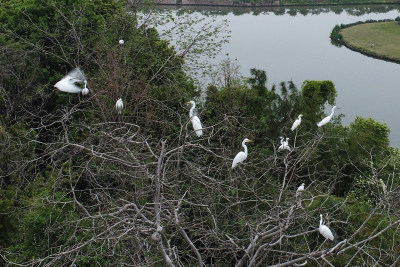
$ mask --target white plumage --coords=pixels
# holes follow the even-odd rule
[[[296,192],[296,196],[297,196],[301,195],[304,191],[305,189],[304,185],[306,184],[304,183],[302,183],[298,188]]]
[[[88,88],[84,88],[82,91],[82,95],[86,95],[89,94],[89,89]]]
[[[191,104],[192,106],[190,109],[189,113],[189,117],[191,121],[195,132],[198,137],[199,137],[203,134],[202,129],[202,125],[200,120],[198,116],[194,115],[194,112],[196,104],[194,101],[190,101],[185,104]]]
[[[304,115],[300,114],[293,124],[291,128],[291,131],[293,131],[299,126],[301,122],[301,117]]]
[[[322,214],[320,214],[320,221],[319,230],[320,234],[324,236],[325,238],[333,241],[334,239],[334,237],[331,231],[327,226],[323,224]]]
[[[282,144],[278,147],[278,151],[282,151],[284,148],[284,140],[283,142],[284,138],[284,137],[281,136],[280,139],[280,144]]]
[[[240,151],[235,157],[232,164],[232,169],[236,167],[237,165],[238,164],[242,162],[247,159],[248,153],[247,147],[246,144],[248,142],[253,142],[253,141],[246,138],[242,142],[242,146],[244,149],[244,151]]]
[[[120,39],[122,40],[119,40],[119,44],[122,45],[124,44],[124,40]]]
[[[291,151],[291,149],[288,142],[289,142],[289,138],[287,137],[285,142],[284,143],[284,150],[286,150]]]
[[[84,83],[84,87],[82,91],[82,95],[86,95],[89,94],[89,89],[87,87],[87,82],[85,79]]]
[[[119,115],[120,113],[121,115],[124,106],[123,103],[122,99],[120,98],[119,98],[116,103],[116,109]]]
[[[278,147],[278,151],[282,151],[285,150],[291,151],[291,149],[288,142],[289,141],[289,137],[288,139],[287,137],[285,142],[283,137],[280,137],[280,141],[281,145]]]
[[[53,86],[55,87],[61,91],[71,93],[81,93],[83,89],[76,84],[77,83],[86,83],[86,78],[82,71],[78,68],[76,68],[71,71],[64,77],[58,82]]]
[[[317,124],[318,126],[319,127],[320,127],[328,123],[329,123],[332,118],[334,114],[334,110],[336,107],[337,106],[333,106],[332,109],[331,113],[330,115],[326,117]]]
[[[382,179],[379,179],[380,184],[382,188],[384,194],[386,195],[387,193],[387,189],[386,185],[383,181]]]

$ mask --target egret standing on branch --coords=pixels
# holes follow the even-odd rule
[[[284,148],[284,140],[283,142],[284,138],[284,137],[281,136],[280,139],[280,144],[282,144],[278,147],[278,151],[282,151]]]
[[[334,239],[334,237],[331,231],[327,226],[323,224],[322,214],[320,214],[320,221],[319,230],[320,234],[324,236],[325,238],[333,241]]]
[[[278,147],[278,151],[286,150],[291,151],[291,149],[288,142],[289,140],[289,138],[286,138],[286,141],[284,141],[284,137],[281,136],[280,139],[280,143],[282,144]]]
[[[291,131],[293,131],[299,126],[301,122],[301,117],[304,115],[300,114],[293,124],[291,128]]]
[[[338,107],[334,106],[333,105],[332,110],[330,115],[326,117],[317,124],[318,126],[319,127],[320,127],[328,123],[329,123],[332,118],[334,114],[334,109]]]
[[[85,79],[84,83],[84,87],[82,91],[82,95],[86,95],[89,94],[89,89],[87,87],[87,82]]]
[[[387,193],[387,189],[386,185],[381,178],[380,180],[379,178],[379,182],[382,188],[384,195],[388,194]]]
[[[286,150],[291,151],[291,149],[288,142],[289,142],[289,138],[287,137],[285,142],[283,142],[284,144],[283,149]]]
[[[70,72],[54,85],[54,87],[55,87],[61,91],[69,93],[81,93],[83,89],[76,84],[77,83],[84,83],[86,89],[86,78],[82,71],[78,68],[76,68],[70,71]]]
[[[244,149],[244,151],[240,151],[235,157],[232,164],[232,169],[236,167],[237,165],[238,164],[242,162],[247,159],[248,153],[247,147],[246,144],[248,142],[255,142],[246,138],[242,141],[242,145]]]
[[[119,98],[116,103],[116,109],[119,115],[120,113],[121,115],[124,105],[123,107],[123,102],[121,98]]]
[[[300,196],[304,191],[305,189],[304,185],[306,184],[304,183],[302,183],[298,188],[296,192],[296,197]]]
[[[189,118],[191,121],[195,132],[198,137],[199,137],[203,134],[202,129],[201,121],[200,120],[198,116],[194,115],[194,112],[196,104],[194,101],[190,101],[185,104],[191,104],[192,106],[190,109],[189,114]]]

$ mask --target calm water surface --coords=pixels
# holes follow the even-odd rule
[[[306,8],[276,8],[272,9],[264,8],[257,9],[239,8],[193,8],[205,16],[213,15],[222,20],[227,18],[231,34],[230,43],[225,45],[221,54],[213,63],[219,63],[229,52],[229,57],[237,60],[244,75],[249,76],[249,68],[255,68],[267,70],[269,88],[273,83],[278,84],[282,81],[293,80],[300,90],[303,80],[333,80],[338,92],[337,106],[341,108],[339,112],[345,115],[343,122],[345,126],[354,121],[356,116],[371,117],[388,125],[391,130],[391,144],[396,147],[400,147],[400,119],[398,115],[400,111],[400,65],[371,58],[345,48],[332,45],[328,35],[336,24],[344,24],[371,19],[393,19],[400,15],[400,6],[355,6],[356,7]]]

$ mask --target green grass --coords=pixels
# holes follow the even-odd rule
[[[400,24],[397,22],[376,22],[374,23],[369,23],[356,25],[348,28],[343,29],[339,32],[343,35],[344,42],[352,48],[357,49],[361,52],[369,55],[388,58],[396,61],[400,61]]]

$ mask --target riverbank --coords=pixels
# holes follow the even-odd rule
[[[238,7],[261,7],[280,6],[282,2],[278,0],[274,1],[264,1],[246,2],[238,0],[231,1],[225,0],[157,0],[154,2],[158,5],[171,5],[194,6],[215,6]]]
[[[285,6],[317,6],[340,5],[353,5],[376,4],[396,4],[400,5],[400,0],[272,0],[268,1],[262,0],[155,0],[154,3],[158,5],[171,5],[194,6],[219,6],[242,7],[262,7]]]
[[[396,21],[386,21],[382,22],[371,22],[359,24],[348,27],[342,26],[338,33],[340,37],[340,43],[352,50],[356,51],[368,56],[389,61],[391,62],[400,63],[400,24]]]

